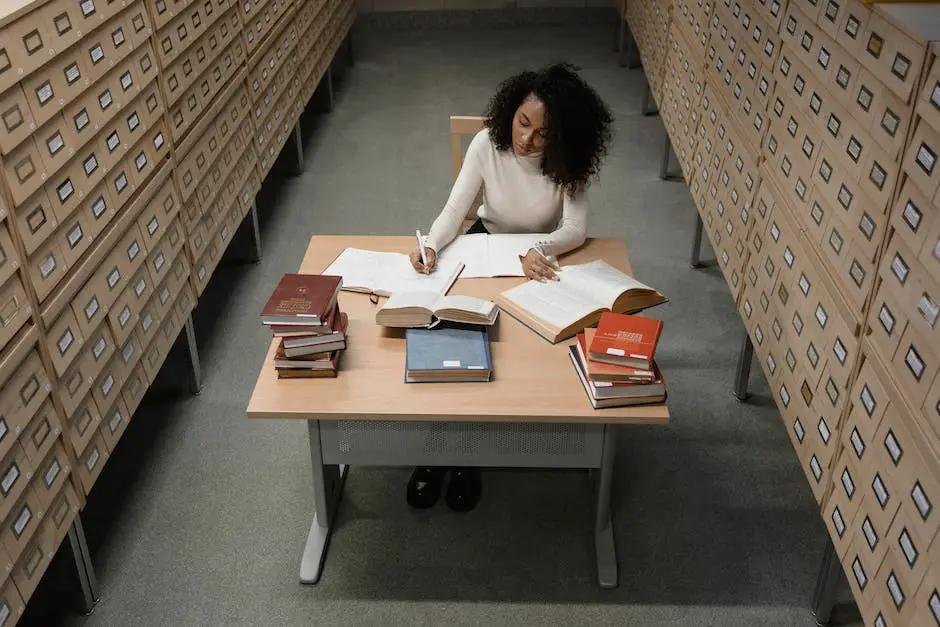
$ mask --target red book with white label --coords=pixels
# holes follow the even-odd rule
[[[605,312],[601,317],[593,339],[589,346],[589,355],[590,360],[650,370],[663,325],[660,320],[634,315]]]
[[[592,342],[596,329],[587,327],[584,332],[577,335],[577,349],[578,355],[588,380],[595,383],[612,383],[643,384],[652,383],[655,379],[654,371],[639,369],[628,366],[597,362],[588,358],[588,347]]]

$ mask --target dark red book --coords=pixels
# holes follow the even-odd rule
[[[286,274],[282,278],[268,302],[261,313],[262,323],[266,325],[293,325],[316,326],[323,324],[336,303],[342,283],[341,277],[337,276],[290,274]]]
[[[319,336],[308,336],[310,341],[305,343],[298,343],[304,341],[303,337],[281,339],[278,349],[283,351],[286,359],[305,358],[309,355],[345,349],[346,335],[348,324],[348,316],[344,313],[340,313],[335,319],[333,325],[334,334]]]
[[[334,333],[332,327],[334,320],[339,314],[339,307],[337,303],[333,308],[322,323],[318,325],[267,325],[275,337],[289,338],[330,335]]]
[[[337,376],[340,359],[343,351],[334,351],[329,359],[321,361],[314,366],[309,365],[301,366],[288,366],[276,367],[276,371],[278,378],[329,378]]]
[[[589,360],[650,370],[663,325],[660,320],[632,315],[606,312],[601,315],[593,340],[589,344]]]

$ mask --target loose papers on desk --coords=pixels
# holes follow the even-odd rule
[[[465,267],[458,259],[439,261],[434,271],[426,275],[415,271],[407,255],[398,253],[372,251],[354,248],[346,248],[322,273],[326,275],[339,276],[343,278],[342,290],[388,296],[395,292],[418,291],[430,291],[442,294],[446,293]]]
[[[460,262],[466,265],[460,278],[520,277],[525,276],[519,256],[524,255],[539,242],[546,238],[546,234],[471,234],[457,237],[438,254],[438,264]]]

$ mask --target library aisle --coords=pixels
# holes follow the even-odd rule
[[[302,119],[306,169],[293,178],[290,143],[257,196],[264,260],[251,264],[251,225],[241,227],[193,312],[205,384],[200,396],[182,395],[176,391],[188,365],[175,350],[103,471],[82,515],[103,598],[90,618],[49,609],[63,604],[30,603],[25,624],[97,627],[107,625],[556,625],[814,625],[808,608],[827,532],[760,369],[752,370],[752,401],[742,405],[731,394],[735,364],[744,329],[719,267],[691,270],[688,261],[697,212],[687,185],[659,180],[659,164],[665,133],[661,119],[639,114],[647,85],[642,72],[619,67],[613,51],[615,18],[568,25],[410,31],[356,26],[353,67],[337,54],[333,111],[319,113],[317,95]],[[498,82],[511,73],[558,60],[563,53],[599,91],[616,115],[616,135],[609,158],[591,194],[589,234],[625,238],[636,276],[672,297],[657,313],[665,322],[660,367],[670,375],[670,426],[625,428],[619,441],[613,501],[621,569],[619,588],[602,591],[594,580],[585,472],[485,472],[483,499],[472,513],[458,515],[443,507],[413,511],[404,502],[409,469],[353,469],[347,482],[328,568],[315,588],[297,584],[298,561],[312,510],[307,437],[303,423],[248,421],[244,410],[270,340],[257,315],[280,276],[297,268],[311,234],[408,234],[429,224],[447,197],[452,180],[447,116],[479,114]],[[54,594],[44,582],[36,595]]]

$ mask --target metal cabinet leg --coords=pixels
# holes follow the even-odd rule
[[[829,623],[834,605],[841,571],[841,567],[831,539],[828,537],[819,572],[812,602],[812,611],[817,624],[821,627]]]
[[[100,598],[97,581],[93,568],[81,520],[80,515],[75,518],[69,528],[68,537],[75,567],[82,594],[80,613],[87,616],[93,612]]]
[[[642,66],[642,62],[636,41],[631,33],[629,33],[629,37],[626,41],[625,60],[625,64],[628,69],[636,69]]]
[[[673,151],[668,133],[665,133],[664,148],[661,162],[659,175],[661,180],[670,180],[668,181],[684,180],[681,171],[677,172],[671,171],[669,168]]]
[[[655,101],[652,97],[652,89],[648,82],[647,85],[643,101],[641,113],[645,116],[657,115],[659,112],[655,105]],[[651,108],[651,100],[653,105]]]
[[[293,138],[295,150],[295,167],[293,173],[296,177],[300,175],[304,172],[304,149],[302,139],[302,134],[300,120],[298,119],[293,128]]]
[[[326,75],[327,84],[328,104],[328,111],[332,111],[334,107],[334,95],[332,73],[332,66],[327,68]]]
[[[191,390],[193,395],[200,395],[202,388],[202,382],[201,369],[192,316],[191,313],[187,318],[185,325],[185,331],[187,342],[187,351],[189,356],[191,368],[190,376]]]
[[[249,211],[252,225],[253,253],[253,262],[258,263],[262,260],[262,246],[257,207],[257,201],[255,198]]]
[[[749,397],[748,388],[748,384],[753,354],[753,345],[749,335],[745,333],[743,342],[740,351],[736,370],[734,390],[734,396],[740,401],[744,401]]]
[[[616,49],[617,55],[617,61],[619,66],[623,68],[626,64],[625,53],[626,21],[622,15],[618,15],[619,19],[619,25],[617,33]]]
[[[614,425],[606,425],[604,437],[601,465],[596,482],[595,493],[595,549],[596,553],[598,582],[601,587],[608,588],[615,588],[618,584],[618,563],[610,503],[611,496],[615,448],[616,443],[615,438],[616,430]]]
[[[697,213],[695,214],[696,222],[691,254],[690,265],[694,270],[702,266],[700,257],[703,235],[703,222],[701,216]]]
[[[324,465],[322,459],[321,441],[318,421],[311,419],[308,423],[308,430],[312,468],[315,511],[301,560],[300,579],[302,583],[314,584],[318,582],[323,568],[347,472],[347,465]]]

